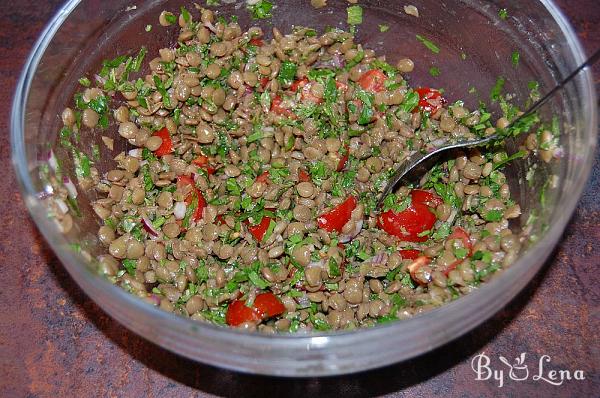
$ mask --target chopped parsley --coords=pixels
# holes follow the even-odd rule
[[[429,73],[432,77],[436,77],[440,75],[440,69],[437,67],[432,67],[429,69]]]
[[[385,24],[379,24],[379,31],[383,33],[383,32],[387,32],[389,30],[389,26]]]
[[[279,80],[283,85],[290,86],[295,79],[297,70],[297,66],[295,63],[288,61],[284,61],[281,65],[278,77]]]
[[[520,54],[519,52],[515,50],[512,54],[511,57],[512,63],[514,67],[517,67],[519,64],[520,58]]]
[[[260,0],[255,4],[247,6],[251,13],[252,19],[266,19],[272,17],[272,13],[273,5],[270,1],[264,0]]]
[[[439,54],[440,50],[440,48],[435,44],[431,41],[424,37],[420,35],[416,35],[416,39],[432,52],[435,54]]]
[[[406,94],[403,102],[400,107],[401,110],[407,113],[410,113],[417,107],[420,100],[419,94],[416,92],[411,90]]]
[[[361,6],[357,5],[354,5],[347,8],[347,23],[350,25],[358,25],[362,23],[363,19],[363,11]]]
[[[499,17],[503,20],[506,20],[508,16],[508,12],[506,8],[501,8],[498,13]]]

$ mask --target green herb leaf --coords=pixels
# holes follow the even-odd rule
[[[81,85],[85,87],[89,87],[91,83],[89,79],[87,77],[83,77],[78,80],[78,81]]]
[[[289,61],[285,61],[281,63],[278,79],[284,85],[288,86],[292,84],[295,79],[297,71],[297,65],[294,63]]]
[[[264,19],[272,17],[272,11],[273,5],[270,1],[264,0],[259,0],[256,4],[247,6],[251,12],[252,17],[255,19]]]
[[[139,71],[141,67],[147,51],[146,47],[141,47],[137,55],[133,60],[131,64],[131,70],[136,71],[134,72],[139,72]]]
[[[511,57],[512,63],[514,67],[517,67],[519,63],[520,58],[520,54],[519,52],[515,50],[512,54]]]
[[[347,8],[347,23],[350,25],[358,25],[362,23],[363,19],[363,11],[361,6],[357,5],[354,5]]]
[[[135,272],[137,267],[137,261],[132,259],[126,259],[122,261],[122,264],[125,269],[126,269],[128,274],[132,276],[135,276]]]
[[[407,92],[403,101],[403,102],[400,107],[401,110],[407,113],[411,113],[418,105],[420,99],[419,94],[411,90],[411,91]]]
[[[185,22],[187,23],[191,22],[192,18],[189,12],[185,7],[181,6],[180,8],[181,14]]]
[[[248,272],[248,278],[252,284],[253,284],[260,289],[265,289],[269,287],[270,283],[265,280],[260,276],[259,276],[257,272],[253,270],[252,270]]]
[[[416,39],[420,42],[432,52],[435,54],[439,54],[440,50],[440,48],[435,44],[431,41],[420,35],[416,35]]]
[[[494,102],[498,101],[500,98],[501,93],[504,87],[505,82],[505,78],[503,77],[499,77],[491,90],[490,95],[491,100]]]
[[[437,67],[431,67],[429,70],[429,74],[434,77],[436,77],[440,75],[440,69]]]
[[[502,210],[494,209],[496,210],[490,210],[486,212],[483,216],[484,220],[490,222],[497,222],[501,220],[502,220],[503,214]]]
[[[380,24],[378,25],[379,27],[379,31],[383,33],[384,32],[388,31],[389,30],[389,26],[385,24]]]
[[[506,8],[501,8],[498,13],[499,17],[503,20],[506,20],[508,16],[508,12]]]

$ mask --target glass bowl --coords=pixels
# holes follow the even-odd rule
[[[546,119],[557,114],[562,128],[560,158],[548,163],[532,160],[515,161],[508,169],[509,182],[523,213],[519,222],[523,225],[529,219],[532,239],[514,264],[472,293],[446,305],[410,319],[361,330],[297,335],[260,335],[201,323],[165,312],[113,285],[97,273],[94,257],[100,251],[95,232],[99,225],[85,194],[80,194],[81,218],[77,218],[70,234],[63,235],[48,214],[47,205],[52,193],[40,177],[40,169],[47,166],[49,149],[56,147],[62,109],[71,102],[80,76],[97,71],[102,60],[122,54],[135,54],[143,43],[153,55],[158,48],[175,44],[177,27],[160,28],[157,15],[165,8],[177,14],[181,4],[194,8],[188,1],[146,1],[133,8],[129,0],[73,0],[66,3],[45,29],[32,51],[17,86],[12,111],[12,158],[24,200],[36,224],[71,275],[86,293],[118,322],[152,342],[191,359],[226,368],[251,373],[292,376],[336,375],[369,369],[405,360],[431,350],[469,331],[507,304],[536,274],[557,243],[576,205],[591,169],[596,142],[597,111],[591,73],[585,70],[543,109]],[[506,79],[505,91],[514,94],[517,103],[523,103],[529,94],[528,82],[536,80],[543,94],[585,59],[584,53],[571,27],[552,1],[460,1],[414,0],[420,12],[419,18],[405,14],[401,2],[361,1],[365,20],[358,28],[358,40],[394,62],[403,57],[415,59],[416,69],[409,77],[411,84],[443,87],[449,100],[463,99],[471,109],[481,100],[489,102],[488,92],[500,75]],[[251,21],[243,2],[223,4],[217,10],[225,16],[237,14],[243,29],[256,22],[268,33],[273,25],[286,33],[296,24],[322,29],[331,26],[346,28],[346,2],[339,1],[319,10],[312,8],[309,1],[278,1],[270,20]],[[414,38],[418,33],[440,45],[440,54],[433,54]],[[108,156],[97,161],[95,165],[101,173],[110,168],[111,160]],[[87,147],[100,137],[94,134],[82,137],[81,144]],[[527,182],[525,176],[533,161],[537,169],[534,178]],[[515,50],[520,54],[519,67],[512,66],[511,56]],[[438,77],[429,76],[429,69],[435,65],[442,71]],[[102,134],[117,136],[113,124]],[[378,24],[386,24],[391,28],[385,33],[379,32]],[[509,142],[506,147],[510,152],[519,142]],[[508,9],[508,17],[501,18],[498,11]],[[148,23],[155,26],[149,33],[144,29]]]

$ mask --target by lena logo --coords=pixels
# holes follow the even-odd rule
[[[471,366],[476,375],[476,380],[480,381],[485,380],[494,380],[498,382],[498,387],[503,387],[507,378],[513,381],[522,381],[530,379],[529,367],[526,363],[526,352],[521,353],[512,363],[503,356],[498,357],[500,364],[493,364],[490,358],[483,352],[474,357],[471,362]],[[574,380],[585,380],[584,370],[571,370],[559,369],[561,370],[550,369],[551,356],[547,355],[542,355],[537,363],[537,369],[532,368],[532,376],[530,380],[544,382],[556,386],[562,385],[565,381]]]

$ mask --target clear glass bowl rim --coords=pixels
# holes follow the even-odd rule
[[[584,85],[584,103],[589,104],[591,113],[585,128],[589,133],[589,151],[584,154],[578,180],[572,193],[562,205],[562,211],[541,240],[517,260],[515,264],[490,283],[456,301],[404,321],[396,322],[358,331],[343,331],[302,335],[272,335],[250,334],[235,330],[196,322],[155,308],[91,272],[80,255],[68,249],[64,237],[51,228],[39,201],[28,168],[24,138],[24,119],[29,89],[39,63],[47,47],[62,24],[82,0],[70,0],[62,6],[43,31],[33,47],[21,73],[14,95],[11,116],[11,146],[12,162],[17,176],[22,197],[36,225],[73,278],[81,285],[82,280],[91,280],[112,296],[113,305],[101,307],[135,332],[155,343],[189,358],[221,367],[244,372],[291,376],[317,376],[350,373],[379,367],[411,358],[440,346],[468,332],[493,315],[518,294],[539,270],[560,238],[575,208],[587,181],[593,164],[596,142],[594,131],[598,123],[595,90],[591,71],[588,67],[578,78]],[[115,307],[125,308],[129,311],[136,312],[158,324],[170,325],[176,336],[181,331],[187,331],[187,338],[218,342],[223,347],[233,347],[230,351],[200,353],[187,351],[167,342],[156,333],[148,333],[147,328],[128,322],[125,318],[116,316]],[[567,40],[572,57],[578,65],[585,60],[585,52],[566,18],[552,0],[539,0],[553,17]],[[249,346],[259,357],[259,363],[237,353],[236,349],[247,350]],[[372,352],[368,360],[354,361],[348,350],[363,354]],[[286,351],[290,357],[283,360],[288,367],[282,368],[282,362],[265,363]],[[401,347],[402,337],[423,340],[409,348]],[[385,344],[386,354],[368,347],[382,341],[389,341]],[[323,362],[341,360],[339,365],[310,366]],[[308,360],[302,355],[311,352],[317,355]],[[430,336],[423,338],[422,330],[432,331]]]

